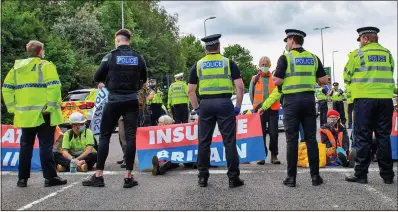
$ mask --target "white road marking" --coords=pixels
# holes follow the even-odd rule
[[[385,195],[384,194],[373,187],[367,184],[364,184],[366,185],[362,185],[366,188],[366,190],[372,193],[372,196],[380,198],[383,202],[383,203],[387,205],[388,203],[388,205],[396,203],[396,199],[395,201],[389,197]]]

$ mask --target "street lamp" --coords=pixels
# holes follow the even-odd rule
[[[334,68],[334,53],[339,51],[333,51],[332,54],[333,70],[332,68],[333,81],[334,79],[333,83],[334,82],[336,81],[334,73],[335,73]]]
[[[322,31],[323,29],[327,29],[331,27],[324,27],[322,28],[316,28],[313,30],[320,30],[321,31],[321,35],[322,49],[322,64],[325,65],[324,62],[324,57],[323,42],[323,35]]]
[[[205,24],[207,20],[211,19],[215,19],[217,17],[210,17],[204,20],[204,24],[205,38],[206,36],[206,25]]]
[[[122,29],[124,29],[124,1],[122,0]]]

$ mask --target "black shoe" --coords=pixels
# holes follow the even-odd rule
[[[208,178],[203,177],[199,177],[198,183],[200,187],[207,187],[208,183]]]
[[[67,180],[61,178],[57,176],[58,177],[56,177],[49,179],[45,179],[45,185],[43,186],[48,187],[62,185],[63,185],[67,184]]]
[[[351,182],[355,182],[363,184],[367,184],[368,183],[367,178],[368,177],[358,177],[354,175],[350,176],[346,176],[345,178],[345,181]]]
[[[319,176],[321,175],[315,175],[311,177],[312,179],[312,184],[313,186],[317,186],[323,184],[323,179]]]
[[[19,179],[17,183],[17,186],[20,187],[27,187],[27,183],[28,179]]]
[[[156,156],[155,155],[152,159],[152,166],[153,164],[152,171],[152,175],[154,175],[155,176],[160,174],[159,163],[158,157]]]
[[[124,183],[123,188],[131,188],[138,185],[138,182],[134,180],[134,178],[132,177],[130,178],[124,178]]]
[[[98,177],[97,178],[95,174],[93,175],[88,179],[83,181],[82,184],[84,186],[99,187],[103,187],[105,186],[104,181],[104,180],[103,176]]]
[[[289,187],[296,187],[296,180],[292,177],[287,177],[283,182],[283,184]]]
[[[352,149],[350,153],[349,163],[348,167],[350,168],[354,168],[355,166],[356,154],[356,150],[354,149]]]
[[[122,164],[124,161],[125,160],[121,160],[116,162],[118,164]]]
[[[347,167],[348,167],[349,164],[348,163],[346,156],[341,152],[340,152],[337,154],[338,158],[342,164],[342,166]]]
[[[393,178],[383,178],[384,183],[387,184],[393,184],[394,182]]]
[[[122,168],[126,168],[126,164],[124,160],[123,163],[119,166]]]
[[[259,165],[264,165],[265,164],[265,160],[261,160],[256,163]]]
[[[172,169],[172,168],[174,164],[170,161],[166,161],[162,166],[160,166],[159,170],[159,174],[162,175],[166,173],[166,171]]]
[[[244,185],[244,181],[242,180],[238,177],[230,179],[229,180],[229,188],[233,188],[238,187]]]

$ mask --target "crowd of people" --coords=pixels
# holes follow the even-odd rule
[[[225,148],[230,188],[245,185],[240,177],[239,160],[236,144],[236,116],[240,114],[244,90],[242,76],[236,63],[220,54],[220,34],[207,36],[201,40],[205,43],[206,56],[192,66],[187,84],[182,73],[175,75],[175,82],[169,86],[167,105],[163,105],[163,91],[156,86],[156,79],[150,79],[147,87],[148,75],[144,57],[130,47],[131,32],[123,28],[115,33],[115,48],[103,58],[93,78],[100,88],[106,87],[109,92],[108,101],[103,110],[98,145],[91,130],[86,128],[86,120],[82,114],[75,112],[70,117],[71,129],[62,134],[57,126],[62,123],[61,108],[61,84],[54,64],[44,59],[44,44],[38,41],[31,41],[25,46],[30,58],[16,61],[4,81],[2,92],[8,111],[14,114],[14,126],[22,128],[21,146],[17,187],[26,187],[30,172],[30,163],[35,135],[39,137],[40,157],[46,186],[65,185],[67,181],[59,177],[56,171],[66,171],[71,169],[71,164],[76,164],[79,171],[95,170],[95,174],[82,182],[83,186],[101,187],[105,186],[103,175],[111,137],[115,126],[119,125],[119,139],[124,158],[118,162],[126,170],[123,187],[130,188],[138,185],[132,174],[136,153],[136,127],[149,126],[159,126],[188,123],[189,102],[198,117],[198,159],[196,163],[183,164],[184,166],[198,169],[198,185],[205,188],[208,184],[210,161],[210,148],[214,127],[218,124]],[[360,47],[350,53],[344,74],[346,92],[342,91],[336,82],[328,92],[324,86],[328,84],[328,77],[319,58],[303,48],[305,34],[302,30],[286,29],[286,51],[278,60],[276,69],[271,72],[271,60],[265,56],[260,59],[258,73],[250,80],[249,91],[254,111],[260,114],[266,155],[270,152],[271,164],[281,164],[278,155],[278,111],[282,105],[284,111],[283,118],[287,145],[287,176],[283,184],[290,187],[296,187],[298,151],[298,140],[306,143],[312,185],[317,186],[324,182],[319,172],[319,152],[315,134],[320,133],[320,141],[326,145],[327,164],[354,168],[355,174],[345,178],[350,182],[367,183],[367,175],[371,156],[370,151],[373,131],[376,139],[376,154],[381,176],[386,184],[392,184],[394,177],[390,138],[392,124],[394,81],[393,77],[394,61],[389,51],[378,43],[379,28],[365,27],[357,30]],[[161,175],[180,165],[154,155],[152,175]],[[349,122],[347,127],[343,99],[344,94],[349,101]],[[320,115],[320,128],[317,130],[315,102],[315,95],[318,99]],[[351,146],[346,128],[353,128]],[[328,110],[327,103],[330,96],[333,103],[333,110]],[[231,103],[231,95],[236,92],[236,106]],[[268,148],[265,141],[267,132],[270,137]],[[200,97],[200,105],[196,95],[197,89]],[[265,159],[256,163],[264,165]],[[315,89],[317,83],[320,87]]]

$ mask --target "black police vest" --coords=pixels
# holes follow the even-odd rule
[[[111,61],[109,64],[109,70],[106,82],[106,86],[111,93],[120,93],[124,94],[137,93],[142,87],[142,83],[140,83],[140,75],[142,64],[138,63],[143,61],[139,59],[142,56],[137,52],[133,51],[130,47],[124,46],[116,49],[111,52]]]

